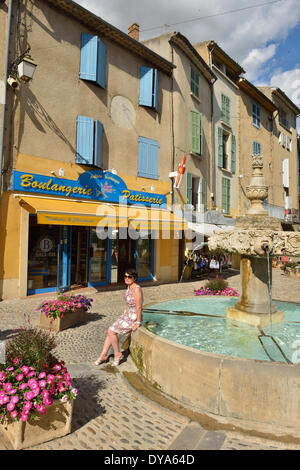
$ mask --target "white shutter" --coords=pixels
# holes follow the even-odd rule
[[[283,185],[285,188],[289,188],[289,159],[284,159],[282,163],[283,179]]]

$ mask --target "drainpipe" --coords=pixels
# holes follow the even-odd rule
[[[10,40],[11,26],[12,12],[13,0],[9,0],[8,13],[7,27],[6,42],[5,63],[4,77],[3,75],[4,83],[4,91],[2,109],[2,116],[0,136],[0,202],[1,204],[2,190],[2,172],[3,162],[4,148],[5,126],[6,105],[7,91],[8,68],[9,60],[9,52]]]
[[[171,127],[172,149],[172,158],[171,171],[174,172],[175,170],[174,165],[175,167],[175,152],[174,131],[174,76],[172,71],[172,75],[171,96]],[[171,202],[171,212],[175,211],[174,210],[174,181],[172,177],[171,180],[171,186],[170,190]],[[171,59],[173,65],[174,63],[174,49],[172,44],[170,44],[171,46]]]

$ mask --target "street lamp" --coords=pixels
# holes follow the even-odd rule
[[[26,82],[29,82],[33,77],[37,64],[33,60],[29,54],[30,48],[30,47],[22,54],[10,65],[8,83],[12,88],[17,88],[18,84],[17,77]]]
[[[18,65],[18,72],[19,78],[26,82],[30,81],[33,77],[37,65],[33,60],[29,54],[27,53],[23,58],[23,59]]]

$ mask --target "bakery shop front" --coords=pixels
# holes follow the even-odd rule
[[[24,213],[28,215],[28,250],[25,262],[27,278],[27,295],[56,291],[63,292],[77,286],[95,287],[121,283],[126,269],[133,266],[139,274],[139,281],[153,280],[160,261],[155,250],[160,251],[160,239],[174,238],[174,233],[184,229],[184,221],[177,217],[167,210],[166,195],[133,190],[128,188],[124,180],[109,171],[96,170],[86,172],[80,175],[77,181],[18,171],[14,171],[13,178],[14,197]]]

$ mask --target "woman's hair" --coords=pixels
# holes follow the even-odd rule
[[[138,274],[135,269],[131,268],[126,270],[125,270],[124,274],[126,274],[126,273],[132,276],[134,276],[132,277],[136,280],[138,278]]]

